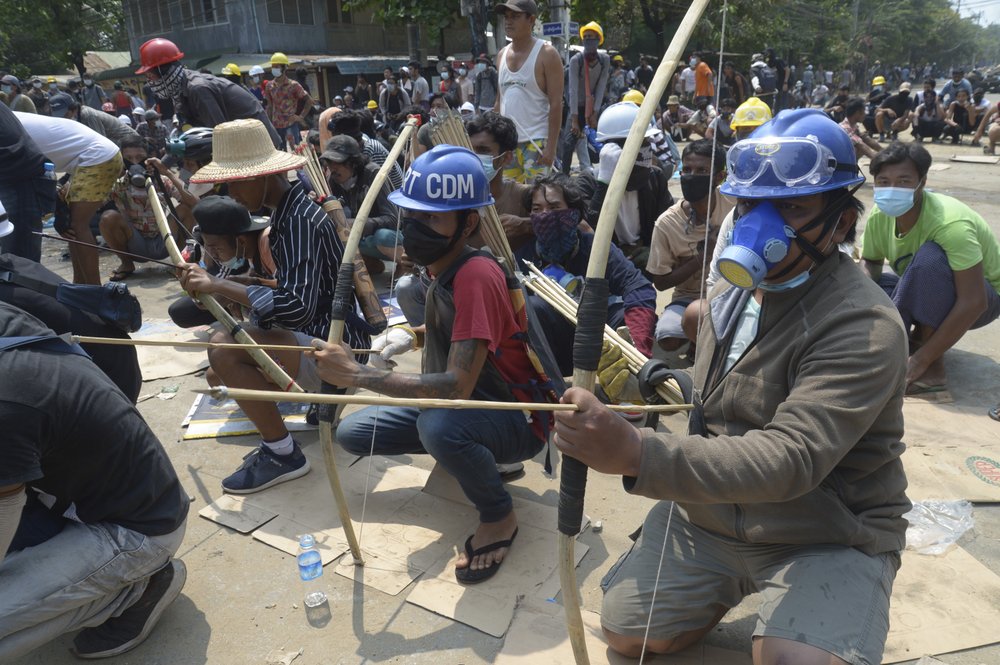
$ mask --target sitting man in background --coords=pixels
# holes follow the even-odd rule
[[[656,326],[656,340],[661,349],[670,352],[679,348],[689,339],[682,324],[687,306],[702,296],[704,257],[712,255],[720,226],[732,208],[728,200],[718,195],[717,188],[725,179],[726,157],[725,148],[705,138],[688,144],[682,153],[681,186],[683,198],[668,209],[657,219],[653,233],[647,270],[652,277],[654,286],[659,290],[673,289],[672,299],[661,315]],[[693,351],[688,351],[688,358],[694,357]]]
[[[931,154],[920,144],[894,142],[873,159],[870,168],[874,181],[874,208],[867,222],[863,238],[862,256],[866,270],[892,298],[909,333],[909,355],[906,374],[907,394],[938,392],[947,389],[943,356],[967,331],[987,325],[1000,315],[1000,243],[983,218],[961,201],[926,189],[927,175],[932,162]],[[892,273],[882,272],[886,261]]]
[[[839,123],[851,139],[856,154],[859,158],[863,156],[871,158],[881,150],[881,145],[865,131],[858,130],[858,124],[864,121],[866,110],[866,102],[860,98],[853,98],[846,103],[844,120]]]

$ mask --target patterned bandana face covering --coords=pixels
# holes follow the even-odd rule
[[[536,250],[542,259],[552,262],[561,262],[575,246],[578,238],[575,230],[580,220],[580,211],[576,209],[562,209],[543,212],[531,213],[531,224],[536,237]]]
[[[150,87],[157,98],[163,100],[167,100],[175,98],[179,96],[182,90],[182,86],[185,79],[184,68],[181,63],[176,62],[160,67],[161,78],[155,81],[151,80],[149,82]]]

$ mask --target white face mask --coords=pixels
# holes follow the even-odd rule
[[[54,91],[57,90],[58,90],[58,84],[56,83],[50,83],[49,85],[49,89]]]
[[[42,85],[43,84],[39,81],[37,82],[33,82],[32,85],[34,89],[41,89]]]
[[[84,79],[84,84],[87,86],[92,86],[94,82],[90,79]]]
[[[260,77],[258,76],[254,76],[252,77],[251,78],[251,82],[256,85],[260,83]]]
[[[450,76],[449,72],[445,71],[441,73],[441,76],[442,80],[448,80]]]
[[[486,63],[477,63],[475,66],[474,70],[477,74],[478,73],[485,71],[486,67]]]
[[[460,76],[466,76],[467,74],[467,69],[463,68],[460,68],[458,71]]]
[[[283,73],[283,69],[279,67],[275,67],[271,69],[271,71],[272,75],[276,78],[280,77]]]

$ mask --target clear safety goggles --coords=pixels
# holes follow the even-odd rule
[[[759,184],[769,168],[775,178],[785,185],[791,187],[803,184],[810,185],[821,185],[829,182],[837,171],[856,171],[856,165],[838,163],[831,150],[813,139],[797,138],[752,138],[739,141],[730,148],[727,155],[728,180],[734,184],[745,186]]]

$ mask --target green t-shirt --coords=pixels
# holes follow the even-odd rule
[[[923,206],[916,224],[903,238],[897,238],[895,231],[895,218],[887,215],[875,207],[868,219],[863,236],[862,259],[877,262],[887,260],[891,269],[898,275],[902,275],[918,249],[926,242],[935,242],[944,250],[952,271],[966,270],[982,262],[985,277],[1000,294],[1000,244],[982,217],[962,202],[946,195],[925,191],[923,197]]]

